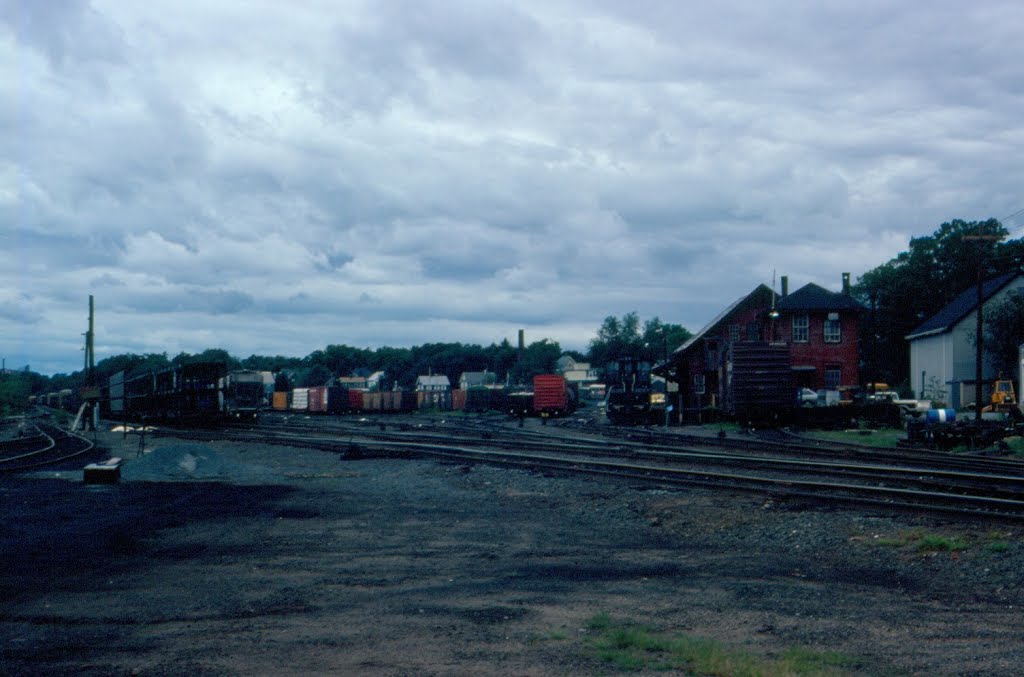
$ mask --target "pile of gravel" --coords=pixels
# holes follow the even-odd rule
[[[234,480],[243,479],[253,473],[253,469],[224,459],[217,451],[206,445],[194,443],[172,443],[154,449],[135,459],[127,460],[120,471],[122,479],[128,481]]]

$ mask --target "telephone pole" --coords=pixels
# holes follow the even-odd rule
[[[978,234],[963,236],[965,241],[978,241],[977,288],[976,347],[975,392],[975,420],[980,421],[982,417],[983,377],[983,309],[984,297],[983,293],[984,271],[984,255],[983,242],[997,242],[1002,239],[1002,235],[983,235],[981,231],[981,223],[979,223]]]

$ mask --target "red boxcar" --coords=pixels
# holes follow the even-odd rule
[[[327,386],[309,387],[308,398],[308,411],[318,413],[327,413],[328,395]]]
[[[534,393],[533,410],[535,414],[545,417],[563,416],[572,413],[575,409],[575,398],[572,391],[568,386],[564,377],[559,375],[536,375],[534,379]]]

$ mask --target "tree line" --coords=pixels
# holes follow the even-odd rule
[[[942,224],[930,235],[911,239],[908,250],[861,276],[851,290],[865,307],[861,327],[862,377],[868,381],[881,381],[905,386],[909,384],[909,344],[904,338],[961,294],[976,286],[980,271],[983,280],[1021,269],[1024,258],[1024,238],[1007,240],[1009,232],[998,219],[969,222],[957,219]],[[1018,346],[1024,341],[1024,299],[1011,297],[998,306],[985,308],[983,334],[986,350],[998,360],[1000,369],[1009,375],[1016,363]]]
[[[321,385],[334,376],[385,372],[386,387],[413,388],[417,377],[429,373],[447,376],[454,385],[464,371],[491,371],[499,383],[528,384],[535,374],[555,372],[557,359],[565,353],[598,369],[621,356],[631,356],[655,363],[663,360],[693,335],[681,325],[662,322],[657,316],[642,322],[636,311],[605,318],[585,352],[563,351],[558,342],[547,339],[529,344],[521,351],[507,340],[487,346],[458,343],[429,343],[409,348],[384,347],[373,349],[331,344],[304,357],[251,355],[240,359],[221,349],[209,349],[197,354],[181,353],[170,359],[166,353],[114,355],[98,362],[95,375],[100,384],[117,371],[141,372],[193,361],[222,361],[231,369],[250,369],[288,374],[287,387]],[[1024,261],[1024,238],[1008,240],[1009,231],[996,219],[969,222],[958,219],[941,224],[931,235],[911,238],[908,250],[861,276],[851,290],[866,308],[861,318],[861,379],[898,385],[909,383],[909,345],[904,337],[975,283],[979,274],[986,279],[1019,269]],[[1016,296],[986,311],[984,343],[1009,374],[1017,362],[1017,346],[1024,342],[1024,297]],[[27,400],[27,395],[85,386],[84,371],[47,377],[27,371],[0,374],[0,412]]]

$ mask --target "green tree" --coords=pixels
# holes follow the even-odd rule
[[[641,357],[646,360],[655,363],[666,359],[671,352],[684,343],[692,336],[691,332],[680,325],[661,322],[659,318],[656,316],[644,323],[644,330],[641,338],[644,346],[644,351]]]
[[[325,385],[332,377],[332,373],[329,368],[322,364],[316,364],[310,368],[303,378],[301,387],[313,387]]]
[[[909,377],[909,343],[904,339],[922,322],[936,313],[967,288],[976,283],[979,265],[985,278],[989,278],[1019,266],[1024,244],[1019,240],[1007,242],[981,241],[969,239],[979,234],[1004,238],[1008,233],[997,219],[970,222],[956,219],[942,224],[932,235],[910,239],[909,249],[860,277],[852,291],[868,310],[862,317],[862,353],[865,363],[863,373],[868,380],[901,383]]]
[[[986,306],[983,319],[984,323],[984,344],[987,353],[991,355],[996,368],[1006,377],[1016,377],[1016,367],[1018,363],[1019,347],[1024,341],[1024,294],[1009,294],[1003,301],[991,307]]]
[[[640,331],[640,323],[638,314],[634,311],[626,314],[620,319],[613,316],[607,316],[599,328],[596,337],[589,343],[589,352],[590,362],[595,366],[601,368],[610,362],[623,356],[640,357],[643,352],[643,341]]]
[[[612,361],[624,357],[632,357],[653,362],[659,361],[692,336],[691,332],[678,324],[664,323],[657,317],[648,320],[641,326],[638,314],[634,311],[626,314],[621,319],[613,316],[607,316],[589,345],[588,359],[595,367],[602,368]]]

